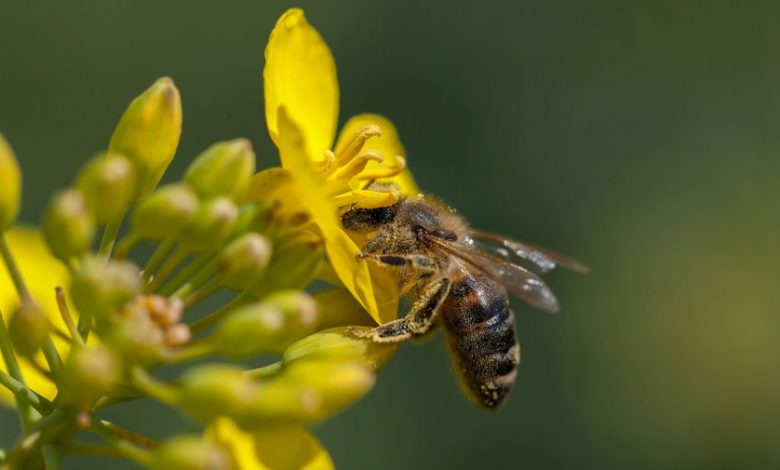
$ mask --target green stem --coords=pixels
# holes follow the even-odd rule
[[[177,398],[175,390],[171,387],[163,383],[158,381],[152,377],[144,370],[138,366],[134,366],[130,372],[132,384],[139,390],[150,397],[155,398],[166,403],[175,403]]]
[[[55,445],[50,443],[46,443],[41,446],[41,451],[43,458],[46,470],[60,470],[60,457],[57,449]]]
[[[196,304],[205,298],[211,295],[221,288],[220,284],[215,280],[199,288],[187,296],[184,301],[185,308],[189,308]]]
[[[125,212],[122,212],[119,216],[108,222],[104,230],[99,249],[98,254],[105,258],[110,258],[113,247],[124,219]]]
[[[2,257],[12,281],[20,298],[24,301],[30,299],[31,297],[26,285],[6,241],[5,234],[0,234],[0,255]]]
[[[85,346],[84,340],[79,332],[73,319],[66,301],[65,294],[62,288],[58,286],[55,289],[55,294],[59,312],[70,334],[72,340],[81,346]]]
[[[148,466],[151,462],[151,454],[147,451],[127,441],[116,436],[113,431],[106,426],[103,421],[95,420],[90,427],[90,430],[101,437],[119,453],[126,458],[144,466]]]
[[[143,283],[146,284],[154,273],[158,269],[175,245],[177,241],[172,237],[167,237],[160,243],[158,245],[144,267],[142,275]]]
[[[10,276],[22,303],[32,301],[30,293],[25,283],[20,271],[7,243],[4,232],[0,236],[0,255],[3,259]],[[61,364],[61,360],[51,338],[47,338],[42,348],[46,359],[52,372],[58,371]]]
[[[170,257],[170,258],[166,260],[145,290],[148,293],[154,292],[159,289],[162,285],[176,270],[189,255],[192,252],[187,248],[179,246]]]
[[[49,401],[36,393],[30,389],[23,383],[4,372],[0,371],[0,384],[10,391],[20,400],[31,406],[42,414],[48,414],[52,412],[54,408],[53,404]]]
[[[166,285],[159,289],[159,294],[166,296],[170,296],[189,281],[199,274],[201,270],[206,269],[212,263],[215,265],[214,272],[216,272],[216,261],[213,260],[216,256],[216,252],[212,252],[204,253],[200,255],[177,273]]]
[[[116,449],[106,445],[87,442],[73,442],[68,444],[65,450],[65,453],[75,455],[85,455],[111,457],[124,457],[124,455]]]
[[[26,390],[23,375],[16,359],[12,344],[11,339],[1,312],[0,313],[0,352],[6,365],[9,375],[2,373],[0,379],[7,377],[17,383]],[[35,411],[31,408],[30,404],[14,393],[17,407],[23,431],[27,431],[30,427],[39,417]],[[12,390],[6,383],[6,380],[1,380],[2,384]]]
[[[251,295],[246,290],[234,298],[228,303],[216,311],[193,323],[190,328],[193,334],[208,328],[240,306],[244,304],[251,299]]]

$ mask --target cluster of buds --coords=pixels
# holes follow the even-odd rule
[[[72,441],[78,429],[101,435],[110,451],[152,468],[237,468],[239,458],[210,430],[202,436],[178,436],[161,445],[95,417],[96,411],[117,402],[145,397],[160,400],[202,422],[207,430],[225,418],[239,431],[254,437],[278,428],[305,434],[305,427],[336,414],[373,387],[377,371],[396,347],[370,344],[350,334],[344,325],[355,322],[343,310],[363,310],[343,287],[312,296],[304,290],[316,278],[324,262],[322,236],[304,211],[277,198],[245,197],[249,187],[287,177],[270,169],[256,176],[256,158],[248,139],[237,139],[213,144],[193,160],[180,181],[159,185],[178,147],[182,119],[179,93],[170,78],[161,78],[129,105],[112,136],[107,150],[94,157],[77,175],[72,186],[57,193],[50,201],[41,226],[51,252],[67,269],[70,281],[57,291],[58,313],[47,312],[28,292],[3,237],[3,260],[19,285],[21,301],[8,322],[10,335],[1,320],[0,343],[8,372],[0,376],[17,398],[25,433],[18,447],[0,454],[0,465],[28,465],[86,447]],[[10,147],[0,135],[0,233],[9,230],[19,211],[21,175]],[[28,364],[42,371],[57,390],[56,400],[26,383],[21,370]],[[274,354],[279,360],[250,371],[221,361],[250,358]],[[184,364],[182,375],[168,382],[155,377],[155,368],[168,364]],[[47,364],[40,363],[38,352],[42,351]],[[196,359],[201,365],[185,366]]]

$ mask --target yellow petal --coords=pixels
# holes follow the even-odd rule
[[[236,467],[245,470],[329,470],[335,468],[330,457],[319,441],[305,429],[295,426],[274,427],[248,432],[241,429],[232,421],[226,418],[218,418],[206,429],[206,437],[226,448],[233,458]]]
[[[266,64],[263,72],[266,120],[269,132],[274,142],[279,146],[278,109],[284,107],[293,121],[298,125],[306,140],[308,158],[321,161],[323,153],[331,147],[337,126],[339,93],[334,60],[328,47],[318,32],[307,22],[301,9],[294,8],[287,11],[278,21],[270,37],[265,53]]]
[[[381,136],[373,137],[367,140],[362,151],[373,150],[380,152],[385,158],[383,165],[393,167],[398,165],[396,157],[407,157],[406,152],[401,142],[396,129],[390,120],[380,115],[374,114],[362,114],[353,117],[345,124],[340,133],[335,147],[336,153],[349,142],[352,136],[361,129],[370,125],[378,125],[382,132]],[[399,186],[402,195],[415,195],[420,191],[408,169],[391,178],[378,180],[382,182],[392,182]],[[371,171],[379,164],[370,162],[366,171]]]
[[[6,232],[7,241],[30,291],[37,304],[48,314],[54,325],[61,327],[62,323],[57,308],[54,287],[59,286],[68,286],[69,273],[61,262],[52,256],[40,232],[29,228],[15,227]],[[27,385],[37,392],[52,400],[56,394],[56,389],[49,379],[43,376],[25,360],[20,360],[20,365]],[[18,297],[5,267],[0,262],[0,308],[6,321],[19,303]],[[12,398],[5,388],[0,387],[0,403],[11,404]],[[56,337],[55,342],[62,354],[66,347],[64,342],[58,342]],[[4,363],[0,362],[0,368],[6,371]]]
[[[279,149],[283,166],[290,171],[299,198],[303,206],[307,208],[321,230],[326,243],[327,256],[342,282],[375,320],[383,323],[396,317],[394,298],[385,299],[389,292],[374,289],[368,263],[356,259],[360,249],[342,229],[337,214],[337,208],[333,202],[325,193],[321,181],[315,173],[305,151],[304,137],[297,126],[288,115],[285,108],[281,108],[277,115],[278,119],[277,126],[279,130],[277,145]]]

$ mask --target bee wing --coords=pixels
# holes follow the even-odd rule
[[[509,262],[478,249],[471,245],[467,244],[447,241],[439,239],[433,239],[435,243],[459,261],[468,272],[477,272],[482,274],[505,287],[511,293],[525,302],[539,309],[554,313],[559,310],[558,302],[551,290],[539,276],[527,269]]]
[[[580,273],[588,273],[590,270],[586,265],[572,258],[549,249],[526,242],[516,240],[489,232],[477,230],[472,230],[469,235],[475,240],[489,247],[493,251],[504,257],[510,254],[527,261],[538,267],[542,273],[547,272],[558,266]],[[490,244],[497,244],[501,247],[496,247]]]

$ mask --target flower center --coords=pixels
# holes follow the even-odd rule
[[[371,149],[363,149],[370,138],[381,136],[382,132],[378,125],[371,124],[361,128],[348,139],[345,144],[338,147],[333,151],[326,151],[323,159],[316,170],[323,179],[326,192],[336,201],[339,206],[354,205],[360,208],[377,208],[391,205],[398,201],[399,197],[398,187],[392,183],[375,185],[374,182],[386,183],[387,179],[399,174],[406,169],[406,160],[401,156],[397,156],[389,163],[381,152]]]

